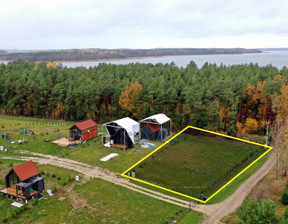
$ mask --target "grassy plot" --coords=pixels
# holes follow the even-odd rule
[[[151,223],[156,224],[173,223],[174,220],[184,219],[187,213],[189,220],[193,220],[193,224],[202,223],[203,215],[200,213],[169,204],[129,190],[111,183],[96,179],[94,179],[82,185],[76,185],[71,191],[65,191],[65,187],[53,197],[41,200],[29,210],[10,220],[10,223],[77,223],[133,223],[142,224]]]
[[[64,154],[65,157],[87,163],[93,165],[97,165],[97,166],[106,168],[115,172],[120,172],[118,173],[124,172],[127,167],[131,166],[151,152],[154,149],[140,148],[140,145],[137,145],[133,148],[125,150],[120,149],[103,147],[101,143],[101,136],[97,138],[92,140],[91,140],[84,144],[78,146],[74,148],[69,148],[66,150],[67,154]],[[106,162],[101,162],[100,159],[110,154],[111,153],[117,153],[120,155]],[[140,151],[132,151],[136,148],[140,149]],[[161,143],[157,142],[156,141],[156,145]]]
[[[211,204],[220,202],[224,200],[228,197],[244,182],[264,164],[267,159],[269,155],[266,155],[263,157],[254,164],[247,170],[238,177],[231,183],[226,187],[218,193],[210,200],[206,203],[208,204]]]
[[[61,147],[52,143],[52,141],[65,137],[68,137],[69,133],[69,128],[75,123],[65,121],[49,120],[33,118],[0,115],[0,132],[8,132],[12,141],[16,142],[14,144],[8,143],[7,140],[0,137],[0,145],[6,147],[11,155],[16,155],[17,150],[24,150],[59,156],[102,167],[107,168],[113,171],[121,173],[126,169],[131,166],[152,151],[151,149],[140,148],[140,145],[136,145],[135,148],[125,150],[121,150],[113,148],[106,148],[101,143],[101,136],[90,140],[85,143],[73,148],[67,147]],[[110,154],[111,153],[117,153],[120,155],[107,162],[100,162],[100,159]],[[34,131],[36,135],[30,136],[20,133],[20,127],[24,127],[28,130]],[[27,142],[20,144],[17,141],[23,138],[27,138]],[[0,155],[9,155],[6,153],[0,151]],[[50,142],[45,142],[46,138],[50,140]],[[132,150],[136,148],[140,149],[140,151]],[[159,141],[154,144],[160,145]]]
[[[166,188],[198,198],[202,193],[206,197],[208,197],[236,175],[240,171],[264,152],[264,148],[241,142],[226,139],[221,137],[195,136],[185,134],[177,137],[175,142],[166,145],[134,168],[137,178],[162,186]]]
[[[42,119],[12,116],[0,115],[0,133],[4,132],[8,133],[10,140],[15,143],[9,143],[6,138],[4,140],[0,135],[0,145],[4,146],[9,151],[17,149],[22,150],[26,150],[34,152],[38,152],[47,154],[60,155],[62,152],[62,147],[51,143],[51,141],[64,137],[67,137],[69,133],[69,127],[71,127],[73,123],[65,121],[53,120]],[[27,131],[32,131],[35,133],[34,135],[20,134],[20,128],[26,128]],[[21,144],[18,143],[18,140],[24,138],[28,141]],[[50,140],[50,142],[45,142],[45,140]]]
[[[13,207],[10,204],[15,200],[8,199],[0,194],[0,218],[1,216],[0,222],[12,222],[19,223],[15,221],[20,217],[25,216],[31,213],[38,207],[38,203],[46,204],[46,202],[52,200],[45,191],[43,195],[44,197],[43,201],[33,200],[29,203],[25,205],[20,209]],[[69,184],[72,182],[76,174],[76,172],[56,167],[48,165],[39,165],[38,168],[42,171],[45,182],[45,188],[50,189],[55,193],[59,192]],[[23,161],[9,160],[0,160],[0,189],[5,188],[5,182],[4,180],[5,176],[13,166],[23,163]],[[60,207],[57,212],[61,211]],[[28,221],[24,223],[29,223]]]

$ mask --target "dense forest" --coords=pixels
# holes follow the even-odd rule
[[[255,53],[261,53],[261,51],[255,49],[233,48],[228,49],[224,48],[168,48],[146,49],[99,49],[92,48],[88,49],[77,49],[63,50],[47,51],[25,52],[9,53],[0,55],[0,60],[13,60],[36,61],[59,61],[82,60],[89,60],[112,59],[120,58],[143,57],[155,57],[159,56],[180,55],[193,55],[216,54],[232,54]]]
[[[44,63],[36,64],[32,62],[16,61],[0,65],[0,105],[1,113],[73,120],[82,120],[90,117],[101,123],[127,116],[139,120],[149,115],[161,112],[169,115],[178,128],[193,125],[214,130],[221,130],[230,134],[238,132],[258,133],[263,132],[266,121],[274,122],[276,116],[285,117],[288,113],[288,68],[284,67],[280,70],[272,66],[260,67],[256,64],[225,66],[205,63],[202,68],[198,68],[192,60],[186,68],[178,68],[173,62],[169,64],[142,64],[114,65],[101,63],[100,66],[87,68],[81,67],[75,68],[57,67],[55,63]]]

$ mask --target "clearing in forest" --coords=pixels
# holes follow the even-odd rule
[[[190,126],[188,126],[172,138],[121,174],[123,176],[174,193],[184,196],[197,201],[205,203],[208,201],[267,153],[272,149],[272,147],[249,141],[225,135]]]

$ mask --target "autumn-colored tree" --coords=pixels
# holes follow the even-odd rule
[[[256,120],[252,118],[247,118],[246,120],[246,124],[245,128],[246,132],[251,134],[252,133],[256,133],[258,128],[258,125],[257,120]]]
[[[284,120],[288,115],[288,85],[283,84],[281,88],[281,93],[273,102],[273,107],[275,111],[281,120]]]
[[[132,86],[126,86],[125,90],[122,92],[119,98],[119,105],[125,115],[134,117],[135,115],[136,117],[135,111],[136,113],[136,105],[135,100],[140,90],[142,90],[142,85],[137,82],[134,83],[130,85]]]
[[[49,61],[46,65],[47,68],[56,68],[57,67],[57,63],[52,61],[50,63]]]

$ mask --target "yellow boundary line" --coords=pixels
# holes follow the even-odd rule
[[[178,195],[204,203],[206,203],[222,190],[226,187],[233,181],[249,168],[259,160],[271,150],[273,149],[273,147],[246,140],[239,138],[234,137],[219,133],[192,126],[188,126],[182,130],[170,139],[161,145],[153,151],[140,160],[122,173],[121,175],[130,179],[158,188]],[[268,148],[265,152],[256,159],[245,168],[241,171],[229,181],[207,199],[204,201],[200,199],[184,194],[165,188],[136,178],[126,175],[127,172],[135,167],[160,149],[168,143],[189,128],[194,129],[209,133],[228,138],[244,142],[263,147]]]

